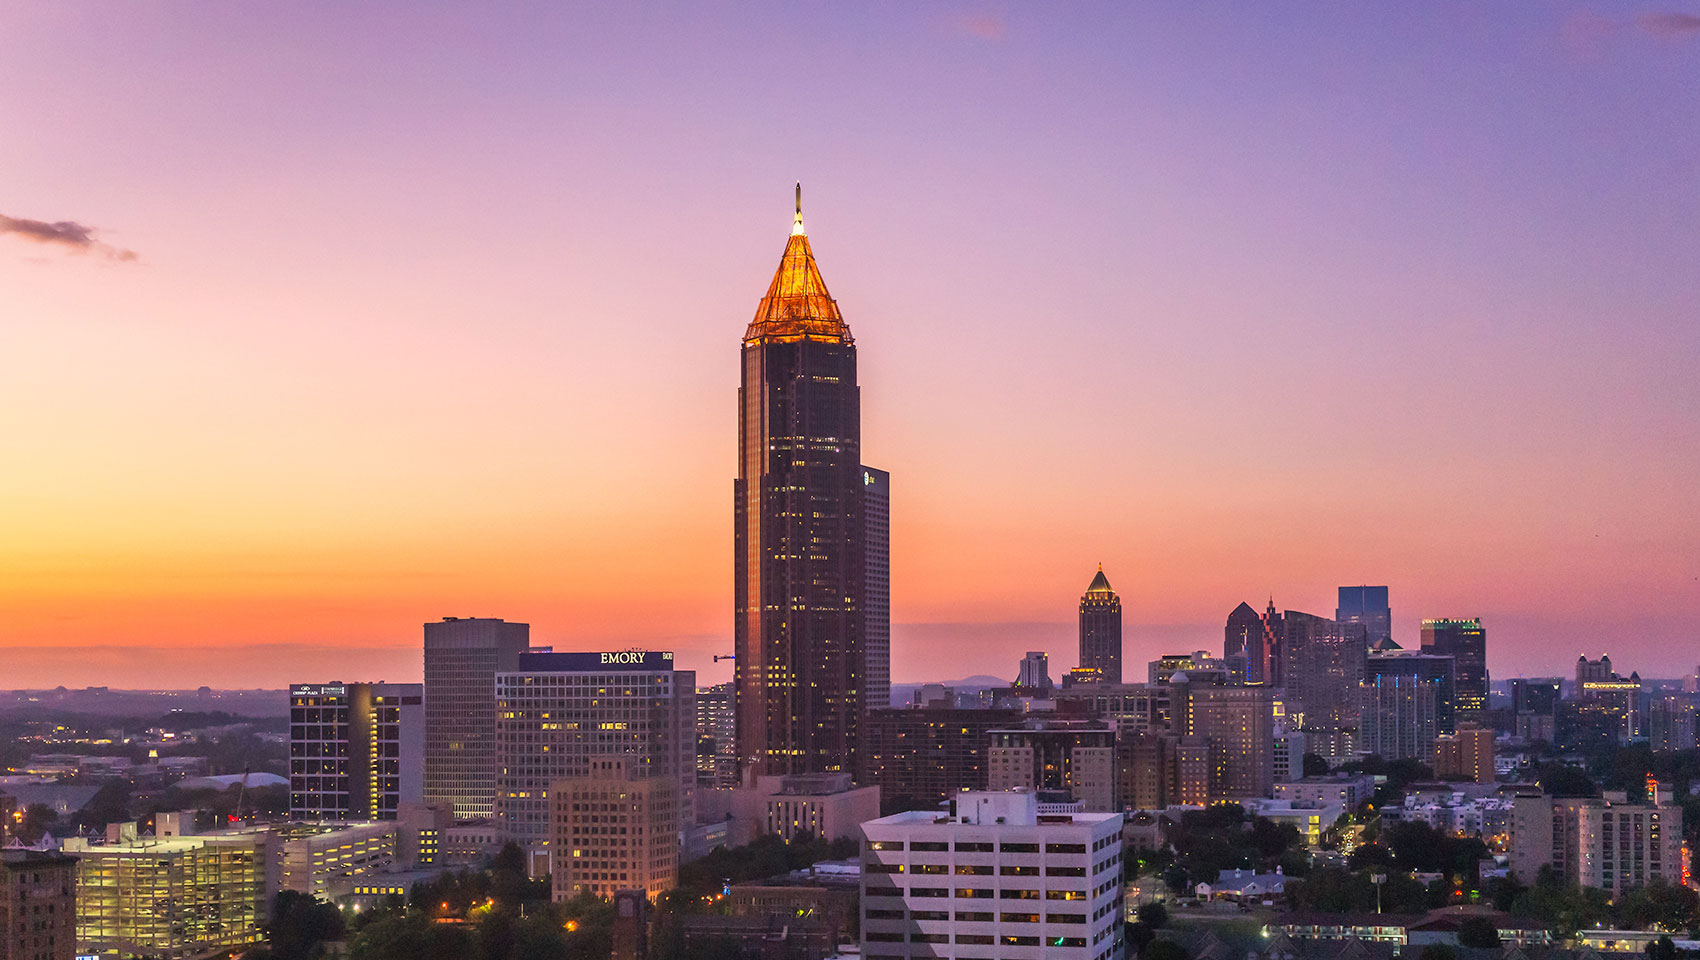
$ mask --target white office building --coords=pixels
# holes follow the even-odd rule
[[[909,960],[922,957],[979,960],[1111,960],[1122,956],[1122,815],[1118,813],[1040,813],[1036,795],[1026,790],[999,792],[964,792],[954,797],[948,815],[929,811],[904,812],[864,823],[861,947],[863,960]]]

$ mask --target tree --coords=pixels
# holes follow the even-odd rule
[[[342,912],[332,904],[296,891],[286,890],[274,897],[269,921],[264,928],[275,960],[306,960],[320,943],[340,939],[345,931]]]
[[[1457,952],[1450,946],[1443,944],[1430,944],[1423,947],[1418,956],[1418,960],[1458,960]]]
[[[1126,926],[1126,940],[1136,954],[1142,955],[1146,947],[1155,940],[1155,933],[1148,924],[1137,921]]]
[[[435,924],[419,912],[384,919],[364,928],[351,946],[350,960],[418,960],[429,957],[472,957],[477,955],[473,934],[462,924]]]
[[[1163,903],[1154,902],[1141,905],[1137,911],[1137,921],[1145,924],[1154,930],[1163,928],[1168,923],[1168,913]]]
[[[1302,760],[1302,772],[1305,777],[1319,776],[1326,775],[1330,769],[1327,761],[1319,755],[1312,753],[1304,753]]]
[[[1141,960],[1191,960],[1190,954],[1179,944],[1170,940],[1152,940],[1140,953]]]
[[[1497,948],[1502,945],[1497,925],[1491,918],[1482,916],[1472,916],[1463,920],[1459,927],[1458,938],[1460,946],[1476,948]]]
[[[1644,952],[1650,960],[1676,960],[1678,952],[1673,942],[1669,936],[1662,936],[1656,941],[1649,943]]]
[[[1700,922],[1700,895],[1690,888],[1657,880],[1650,884],[1627,892],[1615,902],[1616,922],[1621,928],[1640,929],[1658,928],[1666,930],[1686,931]]]

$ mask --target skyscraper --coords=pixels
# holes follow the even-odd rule
[[[1367,639],[1372,648],[1379,648],[1392,639],[1392,621],[1389,603],[1389,592],[1386,586],[1343,586],[1338,588],[1338,601],[1335,620],[1344,623],[1364,624]]]
[[[290,771],[291,816],[302,820],[394,820],[402,804],[419,804],[423,797],[424,706],[422,684],[345,683],[291,684]]]
[[[1450,657],[1406,651],[1369,655],[1363,687],[1363,703],[1360,732],[1360,751],[1390,760],[1410,758],[1429,759],[1436,737],[1455,731],[1454,660]]]
[[[822,278],[803,227],[799,186],[796,218],[780,264],[744,335],[739,403],[739,474],[735,484],[735,676],[739,760],[759,774],[784,774],[853,769],[864,700],[866,539],[856,358],[853,338]]]
[[[1486,707],[1490,679],[1485,656],[1485,632],[1479,619],[1425,619],[1421,628],[1422,648],[1425,653],[1454,657],[1455,663],[1455,682],[1456,708],[1461,718],[1478,716]]]
[[[1101,565],[1082,597],[1079,606],[1079,666],[1098,670],[1105,683],[1116,684],[1122,682],[1122,606],[1118,595],[1112,590]]]
[[[889,472],[864,465],[862,470],[865,540],[865,566],[864,585],[865,595],[864,640],[866,655],[865,684],[865,710],[882,709],[890,707],[890,555]]]
[[[1360,712],[1359,690],[1365,677],[1367,645],[1362,625],[1340,622],[1297,611],[1286,611],[1282,618],[1285,633],[1286,687],[1289,696],[1287,709],[1300,711],[1308,750],[1334,763],[1350,760],[1358,747]]]
[[[492,618],[448,618],[424,625],[425,764],[424,785],[425,803],[450,809],[455,818],[490,817],[494,812],[497,774],[495,673],[514,670],[519,655],[529,647],[529,625]]]
[[[1252,662],[1253,652],[1261,649],[1262,618],[1248,603],[1243,602],[1229,614],[1225,628],[1224,659],[1229,665],[1230,678],[1237,682],[1261,682],[1263,674],[1261,660],[1254,666]]]

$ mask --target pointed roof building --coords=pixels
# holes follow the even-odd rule
[[[803,226],[801,210],[801,183],[797,187],[797,210],[793,228],[779,266],[745,334],[744,344],[794,341],[804,339],[853,343],[850,331],[823,280]]]

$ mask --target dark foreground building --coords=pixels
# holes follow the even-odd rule
[[[860,446],[859,394],[854,341],[818,270],[802,221],[799,188],[798,212],[781,263],[744,336],[739,404],[739,473],[735,485],[735,676],[738,753],[744,767],[765,775],[853,769],[864,703],[866,538]]]

